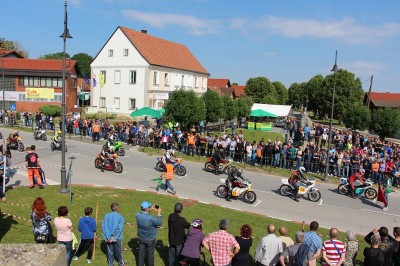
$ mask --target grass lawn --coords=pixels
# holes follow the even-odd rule
[[[143,192],[131,191],[119,189],[100,188],[77,186],[73,186],[73,196],[72,205],[69,204],[69,193],[63,194],[59,193],[59,186],[48,186],[45,190],[31,189],[24,187],[18,187],[7,191],[7,198],[9,202],[0,204],[2,213],[1,217],[0,236],[1,243],[33,243],[32,226],[29,220],[30,207],[36,197],[40,196],[44,198],[49,212],[55,218],[59,206],[66,205],[69,209],[69,217],[72,221],[75,233],[79,240],[80,235],[77,231],[78,221],[85,207],[90,206],[95,210],[98,202],[98,235],[100,240],[96,241],[96,257],[92,265],[106,265],[105,247],[101,240],[101,222],[105,214],[110,211],[110,203],[117,201],[120,205],[120,213],[124,216],[126,224],[124,230],[123,248],[127,249],[123,252],[124,260],[129,265],[136,265],[136,259],[138,255],[138,245],[135,215],[142,201],[147,200],[154,204],[158,204],[162,208],[163,220],[163,226],[158,230],[157,245],[155,256],[155,265],[166,265],[168,258],[168,241],[167,218],[172,211],[175,203],[180,201],[184,204],[183,216],[189,221],[195,218],[203,219],[203,229],[206,234],[218,230],[218,223],[221,218],[228,218],[230,225],[228,231],[234,235],[238,235],[241,226],[246,223],[253,228],[253,243],[250,254],[254,255],[255,249],[259,241],[266,233],[266,226],[270,223],[274,223],[277,227],[285,226],[289,229],[290,235],[294,239],[295,232],[302,229],[301,224],[273,219],[265,216],[249,213],[245,213],[238,211],[188,200],[179,199],[175,197]],[[72,265],[86,265],[85,254],[77,261],[72,261]],[[324,240],[329,238],[327,229],[319,229]],[[205,251],[207,265],[211,265],[209,252]],[[360,251],[367,245],[360,236]],[[342,232],[339,238],[344,239],[344,235]],[[3,213],[15,215],[14,217],[3,214]],[[311,219],[307,223],[311,222]]]

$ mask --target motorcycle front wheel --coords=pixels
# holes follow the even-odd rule
[[[115,162],[114,167],[114,172],[117,173],[122,173],[123,169],[123,167],[121,163],[119,162]]]
[[[94,162],[95,168],[100,169],[101,167],[101,165],[102,163],[100,158],[96,158]]]
[[[377,191],[373,188],[367,188],[364,193],[365,198],[370,199],[368,200],[372,200],[376,198],[377,196]]]
[[[228,165],[224,170],[223,172],[228,175],[233,171],[236,170],[236,167],[231,165]]]
[[[251,191],[247,191],[243,196],[243,197],[244,202],[251,204],[252,204],[256,201],[257,197],[255,193],[256,192]]]
[[[226,197],[228,193],[228,189],[226,185],[221,185],[217,187],[216,191],[216,195],[221,198],[225,198]]]
[[[206,164],[205,162],[205,167],[204,165],[205,171],[209,172],[213,172],[214,170],[214,168],[211,162],[207,162]]]
[[[319,190],[312,190],[308,192],[308,198],[310,201],[317,202],[319,199],[320,201],[321,195],[321,194]]]
[[[285,185],[281,185],[281,187],[279,189],[280,194],[284,196],[288,196],[292,194],[292,190],[290,186],[283,184]]]
[[[55,146],[55,144],[53,142],[50,144],[51,148],[50,146],[52,152],[53,150],[54,152]]]
[[[125,151],[124,148],[120,147],[119,149],[118,147],[117,154],[120,156],[124,156],[125,155]]]
[[[43,141],[47,141],[47,136],[44,134],[42,134],[41,138]]]
[[[162,172],[164,172],[164,164],[161,162],[157,162],[156,165],[156,167],[155,167],[157,171]]]
[[[185,176],[186,174],[186,168],[184,166],[180,165],[179,164],[176,168],[176,170],[175,170],[177,175],[181,176]]]
[[[23,143],[19,142],[21,143],[18,143],[18,151],[23,152],[24,151],[24,147]]]
[[[338,187],[338,193],[342,195],[347,195],[349,191],[347,186],[343,184],[340,184]]]

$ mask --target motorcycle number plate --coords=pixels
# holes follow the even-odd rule
[[[301,193],[305,192],[305,188],[304,187],[300,187],[299,190],[299,192],[303,192]]]

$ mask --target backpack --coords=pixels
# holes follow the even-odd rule
[[[304,244],[301,244],[296,254],[293,258],[292,263],[291,265],[296,266],[305,266],[307,265],[307,261],[308,255],[310,252],[310,247],[306,244],[302,243]]]

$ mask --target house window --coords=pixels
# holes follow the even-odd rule
[[[165,86],[169,86],[169,73],[164,73],[164,84]]]
[[[181,78],[181,87],[184,87],[185,85],[185,75],[182,75]]]
[[[111,49],[108,50],[108,55],[109,57],[113,57],[113,50]]]
[[[128,49],[124,49],[123,54],[123,56],[128,56],[129,52],[129,50]]]
[[[135,110],[136,108],[136,99],[132,98],[130,98],[129,101],[129,109],[131,110]]]
[[[121,74],[120,70],[115,70],[114,73],[114,83],[116,84],[120,84]]]
[[[198,88],[198,77],[194,77],[195,88]]]
[[[100,97],[100,104],[99,102],[100,108],[105,108],[106,104],[106,98],[104,97]]]
[[[58,78],[57,81],[57,87],[62,88],[62,78]]]
[[[105,70],[101,70],[100,73],[100,84],[103,83],[103,85],[106,84],[106,72]]]
[[[120,98],[119,97],[115,97],[114,100],[114,106],[116,109],[120,109]]]
[[[159,77],[158,76],[159,72],[158,71],[154,71],[153,74],[153,85],[158,85],[159,83],[158,79]]]
[[[175,74],[174,82],[174,86],[177,87],[179,87],[180,82],[179,81],[179,75],[177,74]]]
[[[33,86],[35,87],[39,87],[39,77],[34,77],[34,82]]]
[[[129,79],[129,83],[132,84],[136,84],[136,70],[131,70],[130,72]]]

